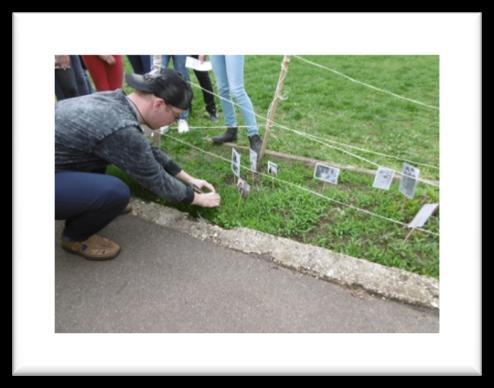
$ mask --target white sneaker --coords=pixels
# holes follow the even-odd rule
[[[179,119],[178,122],[178,133],[184,133],[189,132],[189,127],[187,121],[183,119]]]
[[[162,135],[167,133],[169,131],[170,127],[167,125],[159,128],[160,132]]]
[[[161,68],[157,66],[154,66],[150,72],[147,74],[152,75],[157,74],[161,72]]]

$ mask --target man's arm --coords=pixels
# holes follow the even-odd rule
[[[126,128],[118,131],[104,139],[99,145],[95,151],[98,156],[110,163],[114,164],[126,172],[141,185],[159,196],[173,202],[189,203],[204,207],[214,207],[219,206],[220,196],[215,192],[214,187],[206,181],[195,178],[188,174],[163,153],[158,150],[161,161],[155,158],[156,150],[152,150],[150,145],[135,128]],[[207,188],[211,193],[194,193],[193,185],[200,189]]]
[[[169,173],[174,176],[175,176],[182,170],[180,166],[176,163],[165,153],[159,149],[154,145],[150,144],[151,149],[154,157],[163,168]]]
[[[195,192],[194,198],[192,204],[204,207],[216,207],[220,205],[221,198],[216,192],[215,188],[208,182],[205,180],[199,179],[191,176],[182,169],[162,151],[153,145],[151,145],[152,151],[156,159],[163,167],[166,170],[187,185],[193,188]],[[210,193],[203,193],[204,188],[210,191]]]
[[[194,199],[194,193],[192,189],[163,168],[159,162],[155,159],[149,143],[134,127],[128,127],[120,130],[106,137],[95,147],[93,151],[97,156],[106,161],[115,165],[124,171],[133,179],[144,187],[162,198],[175,203],[192,203]]]

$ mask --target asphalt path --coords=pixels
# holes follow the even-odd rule
[[[199,240],[182,233],[129,214],[119,217],[99,233],[121,244],[122,250],[117,258],[103,262],[94,262],[66,252],[60,248],[59,240],[64,222],[56,221],[55,262],[55,328],[57,333],[373,333],[439,333],[439,310],[416,307],[370,295],[363,291],[346,288],[275,264],[267,257],[246,254],[218,246],[211,242]]]

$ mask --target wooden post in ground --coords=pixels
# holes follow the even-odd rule
[[[288,65],[290,60],[289,56],[284,55],[281,66],[281,70],[274,97],[267,115],[267,121],[261,149],[260,154],[258,158],[258,170],[265,152],[272,124],[276,111],[278,103],[281,99],[281,93],[286,75],[288,70]]]

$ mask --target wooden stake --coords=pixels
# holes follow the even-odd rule
[[[276,111],[278,103],[280,100],[281,93],[286,75],[288,70],[288,65],[290,60],[289,56],[285,55],[282,62],[281,66],[281,70],[274,97],[273,101],[272,101],[270,110],[268,111],[266,127],[262,145],[258,161],[258,166],[260,165],[266,148],[272,124]]]

